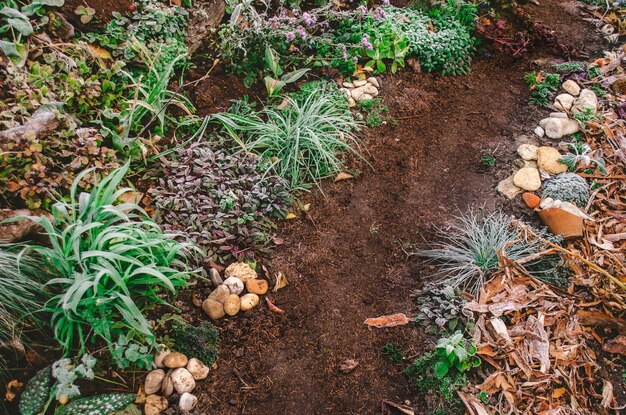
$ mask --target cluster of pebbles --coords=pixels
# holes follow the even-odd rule
[[[225,269],[225,275],[226,279],[222,281],[221,277],[216,269],[212,268],[210,272],[210,276],[211,280],[216,287],[202,303],[202,308],[211,319],[217,320],[227,315],[234,316],[241,311],[249,311],[258,305],[260,301],[260,295],[266,294],[269,289],[269,283],[263,279],[259,279],[257,273],[247,263],[234,263]]]
[[[209,373],[209,367],[199,360],[195,358],[188,359],[184,354],[167,350],[162,350],[155,355],[154,361],[158,369],[152,370],[146,377],[143,387],[143,393],[139,393],[137,403],[144,404],[144,415],[157,415],[168,409],[168,401],[175,393],[179,395],[178,402],[178,407],[181,412],[186,414],[191,412],[197,404],[198,398],[191,393],[196,387],[196,381],[206,379]]]
[[[562,155],[557,148],[546,146],[537,146],[530,144],[523,144],[516,149],[522,160],[521,167],[507,179],[501,181],[497,190],[511,200],[524,191],[535,192],[541,189],[543,181],[553,176],[567,171],[567,166],[559,162]],[[560,139],[568,135],[574,134],[580,130],[580,123],[569,116],[584,111],[594,114],[597,110],[598,99],[595,93],[590,89],[582,89],[574,80],[567,80],[562,85],[562,89],[566,92],[556,96],[553,107],[564,112],[554,112],[548,117],[540,121],[539,125],[534,131],[539,138],[546,136],[551,139]]]
[[[361,101],[370,100],[377,96],[379,94],[380,84],[378,79],[374,77],[370,77],[364,80],[355,80],[351,82],[343,82],[342,85],[341,91],[343,91],[348,99],[350,108],[355,107],[357,102]]]

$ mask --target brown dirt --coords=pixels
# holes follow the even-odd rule
[[[495,192],[497,181],[509,175],[517,143],[527,140],[543,111],[530,107],[522,75],[531,68],[530,62],[545,55],[536,54],[518,62],[496,53],[493,59],[476,58],[470,76],[450,77],[405,72],[397,76],[383,76],[382,98],[399,124],[366,131],[363,140],[367,159],[372,165],[355,164],[363,173],[353,181],[323,184],[323,193],[316,189],[302,199],[311,205],[309,213],[281,226],[279,234],[286,240],[285,246],[263,261],[273,273],[283,272],[291,284],[270,297],[286,314],[272,314],[264,304],[252,313],[217,322],[223,337],[218,367],[199,387],[199,414],[287,414],[379,414],[382,399],[398,402],[409,400],[418,413],[428,413],[428,398],[420,397],[401,373],[408,361],[429,347],[430,340],[420,328],[411,325],[389,329],[368,329],[363,323],[366,318],[386,314],[413,311],[409,296],[432,272],[401,248],[425,244],[435,227],[446,226],[457,212],[473,206],[522,212],[519,201],[509,202]],[[568,33],[560,40],[578,48],[597,38],[580,17],[560,12],[566,2],[542,0],[542,7],[528,6],[529,13],[539,13],[544,23]],[[395,364],[379,352],[386,343],[401,344],[406,362]],[[480,159],[484,151],[496,154],[496,171],[481,169]],[[350,374],[339,373],[338,365],[346,359],[356,359],[360,365]]]

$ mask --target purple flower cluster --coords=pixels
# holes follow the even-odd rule
[[[366,6],[360,5],[362,6],[357,7],[357,11],[360,15],[361,17],[365,17],[367,14],[367,10]]]
[[[307,36],[307,33],[304,27],[300,25],[298,27],[297,25],[296,31],[297,35],[301,37],[302,40],[306,40]]]
[[[287,32],[286,34],[286,38],[287,42],[291,42],[295,40],[295,34],[292,32]]]
[[[382,7],[381,8],[380,6],[375,9],[374,14],[373,16],[374,20],[380,20],[385,19],[386,15],[385,12]]]
[[[308,27],[312,26],[316,21],[316,17],[310,15],[310,14],[306,12],[302,14],[302,19],[305,25]]]
[[[373,45],[371,44],[369,35],[367,33],[363,34],[363,35],[360,43],[362,47],[366,48],[368,50],[373,50]]]
[[[346,46],[342,43],[341,44],[340,42],[339,47],[342,52],[342,56],[345,63],[346,62],[348,61],[348,56]]]

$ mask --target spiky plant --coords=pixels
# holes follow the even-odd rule
[[[53,207],[53,221],[45,217],[27,217],[43,227],[49,238],[49,246],[32,245],[31,249],[41,255],[46,265],[56,273],[57,277],[49,280],[46,285],[53,295],[45,307],[52,315],[51,321],[55,336],[67,354],[77,347],[84,353],[87,341],[95,336],[104,339],[112,352],[115,341],[122,336],[144,345],[155,345],[155,338],[151,325],[144,314],[145,309],[158,304],[166,304],[164,294],[176,292],[177,287],[185,286],[190,273],[185,262],[186,253],[193,246],[177,241],[176,235],[165,234],[138,205],[131,203],[118,203],[120,196],[132,190],[118,187],[129,167],[128,163],[102,180],[90,193],[77,193],[79,183],[90,170],[80,173],[71,188],[69,201],[58,202]]]
[[[299,100],[288,96],[284,98],[284,110],[269,105],[259,112],[251,112],[245,115],[229,113],[214,114],[213,118],[221,122],[234,140],[247,152],[253,152],[268,160],[272,160],[277,173],[288,181],[293,189],[330,177],[341,171],[343,164],[338,154],[343,150],[357,154],[358,142],[354,132],[360,128],[360,123],[355,121],[341,92],[322,87],[311,91]]]
[[[455,223],[448,228],[439,230],[439,235],[443,241],[431,249],[420,251],[418,255],[440,264],[439,276],[446,277],[438,282],[460,289],[468,291],[471,295],[477,295],[484,284],[492,273],[498,269],[498,250],[511,260],[516,261],[544,251],[546,246],[540,240],[527,237],[516,227],[512,225],[510,217],[501,212],[496,212],[483,216],[475,210],[470,211],[455,218]],[[550,274],[556,270],[551,267],[541,267],[543,273]],[[524,265],[528,267],[544,261],[543,257]],[[536,232],[545,235],[540,230]]]
[[[21,348],[24,331],[41,328],[44,324],[44,319],[41,312],[49,295],[44,291],[44,283],[46,279],[46,274],[37,258],[32,253],[23,251],[23,245],[8,245],[0,244],[0,375],[6,367],[6,363],[1,352],[9,348]]]

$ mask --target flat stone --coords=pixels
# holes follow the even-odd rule
[[[223,304],[231,293],[230,287],[223,284],[219,286],[209,294],[208,299],[210,299],[218,302]]]
[[[513,174],[507,178],[501,181],[500,182],[497,187],[497,191],[506,197],[511,200],[515,198],[519,194],[524,190],[516,186],[513,182]]]
[[[210,299],[206,299],[202,304],[202,308],[205,312],[211,319],[216,320],[224,317],[225,313],[223,304],[217,301]]]
[[[580,92],[580,87],[575,81],[571,80],[568,80],[563,83],[562,87],[565,91],[573,96],[578,96]]]
[[[380,88],[380,85],[378,79],[374,77],[369,77],[367,80],[367,82],[371,84],[377,88]]]
[[[535,191],[540,189],[541,185],[541,180],[539,172],[536,168],[528,167],[524,167],[517,172],[513,177],[513,181],[514,185],[522,189],[529,191]]]
[[[356,80],[352,82],[355,88],[356,87],[360,87],[365,86],[368,82],[365,80]]]
[[[345,88],[351,89],[355,88],[355,85],[353,83],[349,82],[343,82],[342,85]]]

